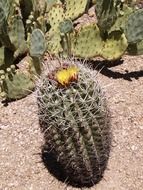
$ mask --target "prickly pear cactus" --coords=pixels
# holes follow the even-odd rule
[[[15,99],[20,99],[27,96],[28,94],[32,92],[35,86],[35,83],[31,80],[29,76],[24,74],[25,73],[18,73],[14,75],[12,80],[11,81],[8,77],[6,80],[7,88],[8,89],[6,97],[8,99],[12,99],[17,100]]]
[[[79,31],[75,32],[75,33],[72,37],[72,51],[75,56],[83,57],[85,58],[89,58],[93,57],[98,56],[102,53],[101,52],[103,46],[103,42],[100,35],[99,29],[96,24],[91,24],[81,27]]]
[[[128,54],[131,55],[142,55],[143,53],[143,40],[137,43],[131,44],[129,44],[127,51],[128,49]]]
[[[64,19],[64,11],[63,7],[61,3],[57,3],[59,4],[54,5],[48,13],[49,21],[51,27],[49,31],[46,34],[47,43],[47,47],[48,51],[52,54],[56,54],[56,55],[60,52],[62,52],[61,42],[61,38],[59,26],[60,22],[62,22]]]
[[[31,35],[30,43],[30,47],[29,49],[31,57],[42,57],[46,49],[45,38],[44,34],[43,33],[40,29],[37,29],[33,30],[33,31]]]
[[[72,64],[54,71],[53,78],[44,74],[39,81],[39,84],[37,88],[37,97],[38,101],[40,122],[41,128],[44,133],[45,141],[45,146],[54,156],[63,169],[67,173],[66,179],[68,179],[72,185],[81,186],[91,186],[99,181],[102,177],[107,164],[108,156],[109,158],[110,143],[109,117],[106,105],[105,99],[92,71],[79,64],[78,66]]]
[[[140,41],[143,40],[143,26],[142,28],[143,24],[143,9],[138,9],[140,10],[137,10],[130,15],[127,22],[125,30],[126,38],[127,36],[128,43],[135,43]]]
[[[31,35],[30,44],[30,49],[29,47],[30,53],[31,58],[32,56],[33,63],[33,67],[35,71],[33,74],[36,73],[34,74],[39,74],[40,76],[41,70],[42,64],[41,64],[43,56],[46,50],[46,48],[45,37],[43,33],[40,29],[37,29],[33,30],[33,31]]]
[[[98,21],[98,25],[101,30],[105,31],[110,29],[110,28],[115,22],[117,18],[117,13],[115,1],[116,2],[115,0],[108,0],[110,1],[104,0],[96,0],[96,6],[95,8]]]
[[[6,18],[8,18],[9,14],[10,14],[11,8],[13,1],[14,0],[1,0],[0,3],[0,7],[2,7],[5,13]]]
[[[35,83],[36,75],[40,75],[41,71],[41,60],[46,50],[45,39],[43,32],[39,29],[34,29],[31,35],[29,51],[31,57],[27,56],[28,61],[24,60],[23,61],[25,65],[23,69],[18,68],[18,66],[16,69],[15,65],[11,65],[14,63],[14,59],[13,52],[8,49],[3,47],[3,45],[0,49],[0,71],[4,72],[0,78],[0,88],[2,92],[0,96],[3,99],[19,99],[24,97],[31,93],[35,86]],[[21,42],[22,44],[22,39]]]
[[[106,40],[102,39],[99,29],[97,25],[92,23],[84,26],[80,28],[81,29],[77,31],[73,34],[72,39],[72,52],[74,56],[76,56],[84,58],[92,58],[98,56],[100,56],[108,60],[115,60],[119,58],[123,55],[126,50],[128,45],[125,35],[117,31],[118,32],[112,32],[108,37]]]
[[[46,1],[44,0],[42,6],[40,1],[40,7],[37,0],[29,0],[31,1],[23,0],[1,0],[0,3],[0,70],[4,71],[0,79],[0,90],[2,91],[2,95],[0,95],[2,98],[11,99],[18,99],[24,97],[31,92],[34,87],[35,83],[35,75],[40,74],[41,72],[41,59],[44,54],[46,49],[45,38],[43,32],[39,29],[34,28],[42,28],[45,32],[45,23],[47,23],[45,19],[46,15]],[[22,64],[24,63],[23,68],[19,65],[21,65],[20,61],[28,55],[29,53],[32,58],[29,57],[29,64],[25,64],[24,60]],[[14,74],[11,68],[12,65],[15,65],[15,69]],[[24,68],[26,71],[25,73]]]
[[[60,23],[66,21],[66,20],[70,20],[72,21],[74,20],[84,13],[88,4],[88,0],[79,0],[81,1],[69,0],[61,1],[57,0],[57,1],[50,0],[47,2],[47,6],[50,6],[50,8],[48,12],[48,17],[49,23],[51,27],[49,31],[46,34],[47,43],[48,51],[52,54],[56,55],[64,51],[62,46],[61,45],[61,41],[62,41],[59,26],[60,28]]]
[[[15,16],[15,17],[11,19],[11,29],[9,33],[10,40],[11,42],[14,46],[16,51],[15,50],[14,56],[15,58],[27,52],[28,50],[28,49],[25,38],[25,31],[22,19],[20,16]]]
[[[114,31],[124,31],[126,26],[126,24],[128,20],[129,17],[133,11],[133,9],[125,4],[124,4],[122,8],[122,10],[120,10],[118,17],[115,22],[115,23],[110,29],[108,32],[110,33]]]
[[[6,47],[11,48],[12,46],[10,39],[8,35],[8,30],[6,16],[3,8],[1,6],[0,9],[0,40],[1,44],[5,46]]]
[[[47,11],[51,11],[50,10],[54,4],[55,5],[58,1],[56,0],[46,0],[47,4]]]
[[[67,19],[66,19],[62,22],[60,22],[59,27],[60,31],[62,34],[66,34],[72,32],[73,30],[73,24],[71,20]]]
[[[123,34],[119,32],[112,32],[109,36],[104,43],[101,54],[101,56],[105,59],[110,61],[111,60],[115,60],[120,58],[125,52],[128,46],[127,40],[124,33]]]
[[[77,18],[85,12],[86,8],[87,5],[89,0],[79,0],[81,1],[73,0],[65,0],[65,10],[66,8],[65,14],[65,18],[67,19],[71,19],[73,20]]]
[[[10,66],[12,67],[7,68],[6,71],[2,70],[0,70],[0,91],[1,91],[0,95],[0,99],[4,100],[5,99],[10,100],[14,100],[22,98],[28,95],[34,89],[35,85],[33,80],[28,75],[21,72],[15,70],[15,66],[13,65]]]

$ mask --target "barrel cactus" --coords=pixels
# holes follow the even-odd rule
[[[65,177],[71,185],[80,187],[87,186],[91,186],[97,183],[102,177],[108,161],[110,149],[110,142],[111,140],[109,112],[107,108],[105,99],[101,89],[97,83],[95,74],[91,70],[80,64],[67,64],[67,62],[48,74],[48,72],[45,68],[46,74],[42,75],[37,86],[37,99],[39,110],[39,121],[45,140],[43,151],[49,151],[51,155],[55,158],[57,163],[59,163],[66,176]]]

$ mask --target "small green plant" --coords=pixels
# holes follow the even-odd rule
[[[111,136],[110,131],[110,119],[106,104],[105,98],[96,80],[95,76],[91,70],[80,64],[76,65],[71,64],[63,65],[64,68],[60,67],[52,72],[52,77],[46,73],[50,73],[47,70],[41,77],[37,86],[37,98],[39,110],[39,115],[40,125],[45,137],[45,147],[52,153],[67,175],[69,181],[76,186],[91,186],[99,181],[102,177],[109,157]]]

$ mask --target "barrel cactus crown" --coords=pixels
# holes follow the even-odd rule
[[[39,111],[40,123],[41,128],[44,134],[45,142],[45,147],[56,159],[57,163],[59,163],[66,174],[66,178],[71,185],[78,186],[91,186],[99,181],[102,177],[108,161],[110,149],[110,139],[109,116],[104,96],[96,80],[95,75],[91,70],[80,64],[74,65],[70,64],[68,65],[64,65],[56,70],[50,75],[43,74],[40,79],[37,89],[37,95]]]

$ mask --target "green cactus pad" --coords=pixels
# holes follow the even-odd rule
[[[56,54],[56,55],[60,52],[62,51],[61,42],[61,38],[59,26],[60,22],[62,22],[64,19],[64,11],[63,7],[61,3],[57,3],[59,4],[54,5],[51,9],[48,14],[49,22],[50,26],[51,24],[51,29],[46,33],[47,45],[47,50],[52,54]]]
[[[9,35],[11,42],[15,48],[16,51],[15,56],[16,57],[17,57],[22,54],[24,54],[27,50],[27,48],[25,38],[25,31],[24,27],[23,22],[20,16],[16,16],[12,18],[11,21],[11,27],[9,33]]]
[[[2,7],[0,7],[0,34],[3,34],[3,32],[7,32],[7,27],[6,16],[4,11]]]
[[[35,86],[34,82],[29,78],[29,76],[23,73],[17,73],[14,75],[13,76],[11,81],[7,75],[7,77],[5,83],[6,81],[6,87],[7,99],[20,99],[27,96],[27,95],[31,93]]]
[[[129,46],[127,50],[128,50],[129,55],[143,55],[143,40],[135,44],[129,44]]]
[[[9,49],[12,45],[10,39],[8,35],[8,31],[7,22],[6,16],[4,11],[3,8],[0,7],[0,41],[5,47],[9,47]]]
[[[100,56],[108,60],[114,60],[119,58],[123,55],[127,48],[128,44],[127,45],[127,40],[124,34],[123,34],[119,31],[112,32],[106,40],[103,40],[100,35],[100,32],[96,24],[89,24],[89,25],[81,27],[80,30],[79,30],[72,35],[72,54],[75,56],[83,58],[92,58],[98,56]]]
[[[119,58],[123,55],[126,50],[128,46],[127,40],[125,36],[125,34],[123,34],[116,32],[112,32],[108,39],[105,41],[102,51],[101,56],[106,59],[109,60],[115,60]]]
[[[45,38],[44,34],[43,33],[40,29],[37,29],[33,30],[33,31],[31,35],[30,42],[30,53],[31,57],[40,57],[44,55],[46,49]]]
[[[123,8],[123,14],[118,16],[118,17],[115,23],[110,29],[108,32],[109,33],[113,32],[114,31],[124,31],[125,29],[126,24],[129,16],[133,11],[133,9],[132,8],[127,6],[128,5],[124,5]]]
[[[45,37],[43,33],[40,29],[37,29],[33,30],[33,31],[31,35],[30,44],[30,56],[32,57],[34,70],[37,71],[34,73],[40,75],[41,73],[41,62],[43,57],[46,50],[46,44]]]
[[[55,5],[54,5],[48,13],[48,18],[49,24],[50,24],[52,29],[55,31],[57,31],[59,28],[59,23],[63,21],[64,19],[64,10],[62,4],[57,4]]]
[[[53,7],[52,6],[58,3],[57,0],[46,0],[47,6],[47,11],[51,11],[49,10]]]
[[[126,38],[127,36],[128,43],[135,43],[140,41],[143,40],[143,9],[138,9],[140,10],[137,10],[130,15],[127,22],[125,30]]]
[[[10,10],[12,6],[13,0],[1,0],[0,3],[0,7],[2,7],[4,11],[6,18],[8,18],[10,11]]]
[[[115,22],[117,18],[117,11],[115,5],[115,1],[113,0],[108,1],[106,0],[96,0],[96,5],[95,10],[96,8],[96,13],[98,21],[98,25],[101,30],[105,31],[110,29],[111,27]]]
[[[73,36],[72,37],[72,41],[71,39],[72,45],[72,52],[74,56],[78,56],[84,58],[89,58],[97,56],[101,54],[101,52],[103,45],[103,40],[101,38],[100,34],[99,29],[96,24],[89,24],[89,25],[81,27],[79,31],[75,32]]]
[[[65,10],[65,18],[67,19],[71,19],[73,20],[77,18],[82,14],[84,13],[88,2],[88,0],[77,0],[79,1],[75,0],[65,0],[65,2],[64,2],[66,7],[65,8],[66,12]]]
[[[137,55],[143,55],[143,40],[139,42],[137,44]]]
[[[48,52],[52,54],[53,55],[57,55],[64,50],[62,50],[61,41],[61,36],[59,32],[54,32],[54,33],[51,31],[47,33],[46,36],[47,44],[47,48]]]
[[[9,34],[11,41],[14,45],[17,50],[18,48],[20,45],[20,44],[25,42],[25,31],[24,26],[22,20],[20,16],[16,16],[12,18],[11,22],[11,26]]]
[[[109,120],[108,113],[105,100],[98,84],[92,71],[82,65],[78,65],[79,71],[78,77],[78,81],[65,88],[58,88],[56,82],[49,79],[45,74],[39,82],[39,87],[37,87],[37,92],[39,111],[39,115],[41,128],[44,133],[45,141],[45,147],[51,154],[53,154],[56,160],[60,165],[62,169],[67,175],[65,176],[67,183],[71,183],[73,185],[82,187],[85,186],[91,186],[98,182],[102,177],[104,171],[106,167],[110,149],[110,139]],[[66,59],[66,63],[68,62]]]
[[[59,26],[60,30],[60,32],[64,34],[69,33],[73,31],[73,24],[71,20],[67,19],[63,20],[65,21],[60,22]]]

